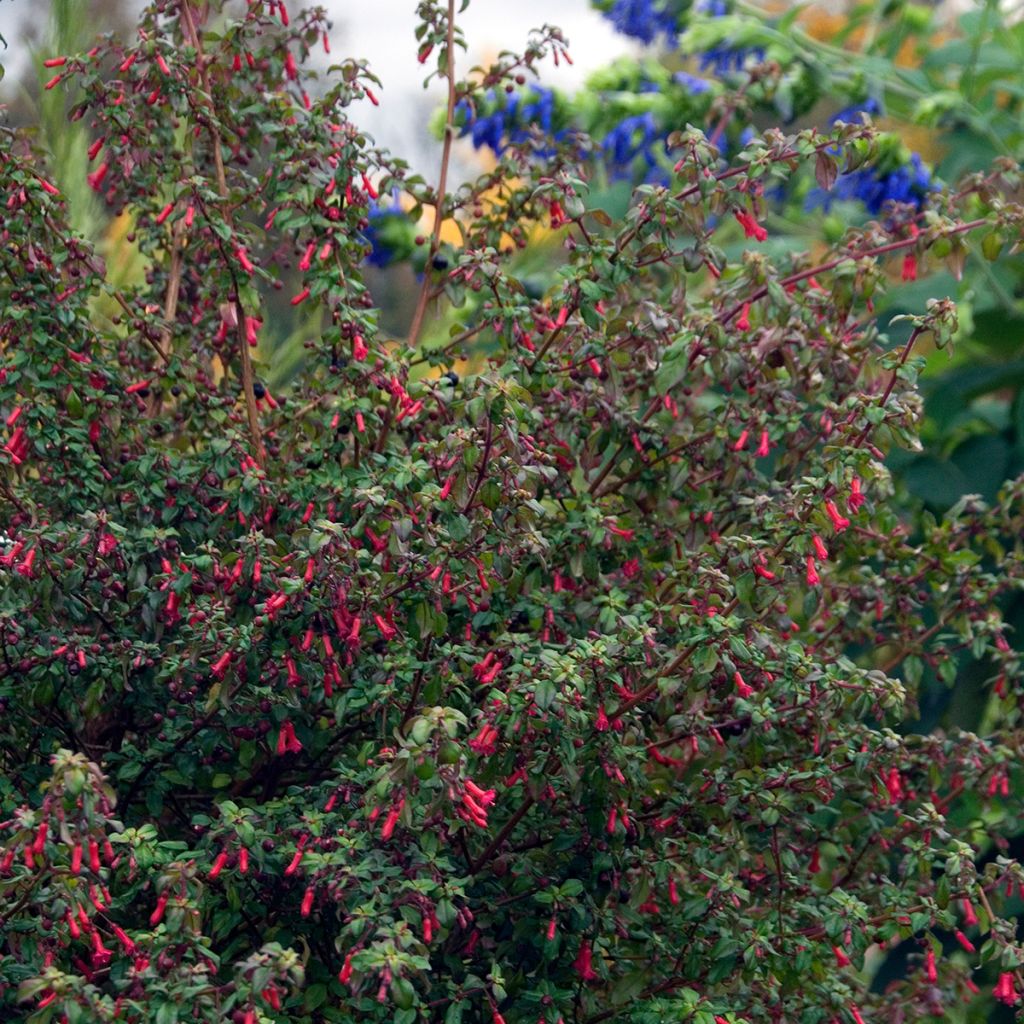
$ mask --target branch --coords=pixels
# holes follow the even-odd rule
[[[445,70],[448,86],[448,94],[443,146],[438,186],[434,206],[435,216],[426,266],[416,306],[407,339],[408,348],[415,348],[420,334],[431,290],[430,271],[433,259],[439,248],[452,143],[454,136],[454,118],[457,99],[455,76],[455,0],[448,0],[448,11],[445,62]]]

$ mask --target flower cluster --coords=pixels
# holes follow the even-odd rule
[[[497,97],[493,91],[487,92],[484,101],[490,112],[481,116],[467,100],[461,100],[457,107],[457,117],[461,122],[460,137],[470,136],[474,149],[487,145],[499,155],[511,144],[521,144],[529,138],[531,130],[538,128],[546,135],[558,140],[564,136],[564,132],[553,132],[554,96],[552,90],[533,84],[528,93],[514,92]]]
[[[908,161],[890,170],[882,170],[876,166],[862,167],[838,177],[832,189],[828,192],[816,188],[808,198],[808,206],[822,205],[827,211],[835,200],[851,200],[861,202],[869,212],[876,215],[892,204],[905,204],[920,209],[937,186],[933,180],[931,174],[918,153],[912,153]]]
[[[631,177],[634,164],[638,157],[644,162],[645,180],[650,180],[651,172],[660,172],[663,177],[665,172],[660,171],[654,146],[659,146],[664,152],[664,135],[659,131],[653,113],[648,112],[625,118],[606,135],[601,145],[601,150],[612,177],[618,179]]]
[[[362,234],[370,249],[365,261],[370,265],[379,268],[384,268],[409,256],[415,247],[415,226],[401,207],[397,190],[392,192],[389,203],[371,199],[367,214],[367,223]]]
[[[851,104],[837,112],[829,119],[829,125],[835,125],[841,122],[846,123],[862,123],[869,117],[880,116],[883,112],[881,101],[873,97],[869,97],[862,101]]]
[[[604,14],[612,23],[618,32],[639,40],[646,45],[652,44],[658,36],[664,35],[670,46],[675,46],[678,27],[678,16],[663,3],[659,5],[650,0],[616,0]]]

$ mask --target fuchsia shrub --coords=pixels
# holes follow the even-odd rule
[[[0,1004],[8,1021],[178,1021],[711,1022],[913,1020],[1018,1004],[1024,955],[1011,919],[1024,871],[1000,846],[1020,829],[1021,672],[998,603],[1023,585],[1021,481],[912,530],[893,507],[886,451],[916,444],[918,354],[956,331],[955,304],[937,295],[895,347],[870,313],[885,288],[983,240],[992,257],[1021,234],[1020,173],[1009,161],[802,253],[773,244],[765,192],[815,174],[824,187],[871,159],[876,129],[864,124],[761,134],[726,162],[698,129],[677,125],[670,183],[638,187],[621,222],[591,202],[581,139],[524,133],[478,181],[449,181],[450,149],[468,103],[566,50],[556,30],[538,34],[527,53],[464,77],[452,7],[421,3],[420,56],[449,81],[443,169],[437,189],[373,146],[356,125],[377,85],[361,64],[345,60],[315,92],[304,59],[326,39],[321,19],[266,2],[206,8],[167,0],[148,10],[134,40],[55,60],[54,89],[73,83],[85,96],[71,117],[90,132],[90,185],[130,226],[146,275],[125,285],[68,225],[66,201],[24,139],[0,135],[0,412],[2,743]],[[410,197],[409,232],[424,209],[460,220],[463,245],[443,246],[438,227],[417,247],[423,282],[408,335],[387,337],[363,274],[371,242],[384,227],[375,200],[395,187]],[[984,666],[992,697],[984,732],[910,732],[919,672],[966,649]],[[288,387],[268,389],[269,325],[301,315],[309,333],[304,364]],[[555,233],[565,256],[542,295],[531,295],[517,273],[517,254],[536,223]],[[867,992],[860,969],[899,942],[909,946],[904,975],[888,993]],[[469,309],[447,340],[422,343],[439,311]]]

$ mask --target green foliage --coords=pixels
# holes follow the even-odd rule
[[[785,234],[811,188],[834,186],[839,173],[894,174],[907,154],[870,124],[768,128],[720,156],[718,121],[771,100],[787,74],[802,85],[798,109],[810,111],[834,54],[826,49],[717,89],[710,131],[676,124],[657,181],[605,190],[590,139],[515,125],[495,169],[463,184],[448,181],[452,138],[468,116],[514,116],[490,97],[566,47],[557,29],[536,33],[527,51],[461,78],[455,4],[420,3],[417,45],[450,85],[439,186],[417,179],[355,126],[377,83],[363,63],[342,59],[317,90],[303,63],[324,32],[323,16],[265,3],[200,6],[181,0],[148,8],[131,45],[111,41],[55,67],[79,93],[69,117],[88,136],[89,188],[126,221],[143,273],[125,281],[75,228],[72,199],[21,135],[0,135],[0,375],[2,524],[0,782],[0,1006],[9,1021],[459,1022],[864,1021],[897,1004],[907,1018],[954,1018],[980,976],[989,988],[966,1013],[1014,1003],[1024,954],[1013,925],[1024,871],[1005,844],[1020,833],[1021,668],[1005,611],[1023,587],[1024,480],[1003,480],[1016,466],[1020,413],[976,403],[1021,386],[1011,347],[974,375],[917,386],[927,351],[974,345],[996,326],[980,301],[958,308],[926,270],[940,256],[957,268],[977,246],[1002,281],[1024,223],[1019,169],[1010,160],[838,226],[816,213]],[[407,334],[387,336],[364,264],[389,239],[423,270]],[[921,408],[945,401],[965,410],[929,454],[986,475],[983,496],[935,502],[920,462],[894,461],[937,427]],[[778,23],[730,18],[689,42],[762,46],[779,61],[794,38]],[[972,730],[928,727],[933,678],[981,695]],[[865,983],[885,948],[911,950],[884,994]],[[412,211],[375,235],[376,198],[397,187]],[[304,336],[303,359],[281,366],[264,337]],[[527,249],[537,230],[562,242],[557,264]],[[916,486],[933,510],[909,516],[893,495]],[[421,241],[407,230],[428,207],[436,217]],[[435,312],[451,332],[421,344]],[[443,222],[456,221],[461,245],[442,241]]]

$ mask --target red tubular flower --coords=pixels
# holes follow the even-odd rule
[[[582,940],[577,957],[573,964],[575,970],[583,981],[591,981],[597,979],[598,975],[593,969],[592,964],[592,950],[585,940]]]
[[[469,740],[468,744],[471,750],[483,756],[489,756],[495,753],[496,747],[496,743],[499,737],[499,733],[493,725],[486,723],[481,726],[477,735]]]
[[[242,874],[246,874],[249,866],[249,853],[247,847],[242,847],[239,852],[238,870]]]
[[[235,250],[235,256],[241,266],[248,274],[252,275],[255,268],[248,256],[244,246],[238,246]]]
[[[744,230],[745,237],[754,239],[760,242],[766,241],[768,235],[767,230],[757,222],[753,215],[745,211],[738,210],[733,212],[736,219]]]
[[[813,556],[809,555],[806,558],[806,579],[808,586],[816,586],[820,584],[820,579]]]
[[[965,926],[973,926],[978,924],[978,919],[972,903],[969,899],[964,898],[960,900],[961,909],[963,913]]]
[[[231,651],[226,651],[218,657],[211,667],[211,674],[216,678],[221,678],[226,671],[230,662],[232,655]]]
[[[956,940],[965,951],[972,954],[976,952],[976,948],[974,945],[966,936],[962,931],[958,930],[953,934]]]
[[[150,925],[154,927],[162,920],[168,900],[167,894],[162,894],[158,899],[155,909],[151,915],[149,921]]]
[[[130,956],[134,956],[136,947],[134,942],[122,928],[116,924],[111,924],[111,928],[114,934],[123,947],[126,953]]]
[[[302,303],[310,294],[310,287],[305,287],[289,301],[292,306],[296,306]]]
[[[100,191],[103,182],[109,170],[109,164],[105,160],[96,170],[87,176],[87,181],[90,187],[95,191]]]
[[[744,429],[741,433],[737,441],[732,445],[732,450],[736,452],[743,450],[749,437],[749,430]]]
[[[42,854],[44,851],[49,828],[48,823],[44,821],[38,827],[32,846],[32,852],[37,855]]]
[[[913,281],[917,279],[917,274],[918,268],[917,257],[915,253],[909,252],[904,256],[901,276],[903,281]]]
[[[1011,1006],[1015,1004],[1019,998],[1014,986],[1015,976],[1013,972],[1004,972],[1000,974],[998,982],[994,988],[993,993],[997,1000]]]
[[[465,790],[483,807],[489,807],[496,801],[496,792],[494,789],[484,790],[475,784],[472,779],[467,778],[464,781]]]
[[[828,559],[828,549],[819,535],[815,534],[812,538],[812,542],[818,559],[823,561]]]
[[[887,774],[884,779],[884,783],[888,792],[891,803],[896,803],[905,796],[903,789],[901,777],[899,772],[896,768],[892,768]]]
[[[739,696],[744,699],[748,698],[754,693],[754,689],[744,681],[739,671],[734,672],[734,682]]]
[[[756,457],[767,457],[770,453],[770,440],[768,430],[763,430],[761,433],[758,447],[755,453]]]
[[[312,885],[305,890],[300,908],[301,916],[308,917],[311,911],[314,898],[314,890]]]
[[[346,984],[350,981],[352,973],[352,953],[347,954],[342,967],[339,971],[338,975],[338,979],[341,984]]]
[[[603,702],[599,707],[594,727],[599,732],[608,731],[610,724]]]
[[[850,520],[844,517],[838,510],[833,500],[827,500],[825,503],[825,510],[832,522],[834,528],[837,533],[841,533],[850,526]]]
[[[296,851],[284,872],[285,876],[292,876],[297,872],[301,864],[303,857],[303,851],[306,841],[306,836],[300,838]]]
[[[400,806],[390,810],[385,818],[381,831],[381,839],[386,840],[391,839],[400,816],[401,810]]]
[[[365,361],[369,353],[368,347],[366,345],[364,340],[361,335],[357,334],[353,337],[352,352],[353,359],[358,362]]]
[[[102,938],[98,930],[92,931],[93,959],[94,964],[101,965],[108,964],[112,957],[112,952],[103,945]]]
[[[276,753],[280,756],[287,752],[292,753],[299,753],[303,748],[301,743],[296,736],[294,727],[290,721],[285,721],[281,727],[276,748]]]
[[[743,304],[742,310],[740,315],[736,322],[737,329],[744,331],[749,330],[750,326],[749,312],[750,310],[750,303],[748,302]]]
[[[213,880],[217,878],[226,864],[228,859],[228,854],[222,850],[215,858],[208,874],[208,879]]]
[[[854,477],[851,482],[851,492],[847,500],[847,505],[851,512],[855,513],[866,500],[864,495],[861,490],[861,482],[858,477]]]
[[[850,965],[851,962],[849,958],[839,946],[833,945],[832,950],[835,957],[837,967],[840,968]]]

